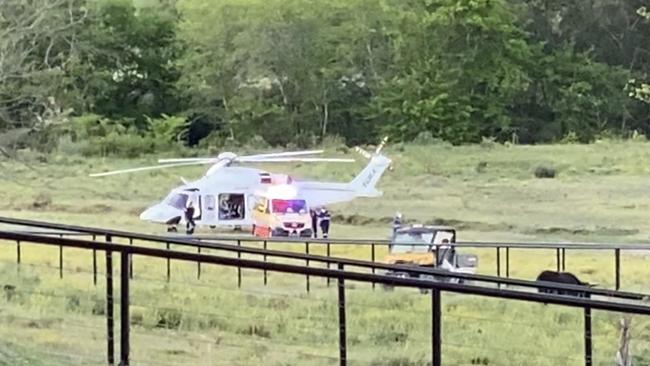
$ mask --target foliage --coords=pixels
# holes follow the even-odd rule
[[[3,148],[33,146],[48,151],[60,141],[133,134],[174,146],[179,142],[191,146],[262,144],[277,146],[309,146],[323,142],[329,136],[338,136],[347,145],[376,143],[386,133],[396,142],[437,143],[442,140],[455,144],[480,143],[484,137],[494,137],[496,142],[538,143],[562,140],[573,132],[575,142],[591,142],[604,132],[626,137],[633,131],[650,134],[650,102],[648,80],[650,73],[650,24],[646,0],[596,0],[591,2],[488,0],[437,0],[415,1],[379,0],[225,0],[214,3],[197,0],[136,1],[132,0],[5,0],[0,7],[0,132],[29,131],[30,139],[17,144],[14,139],[0,139]],[[69,119],[91,118],[92,128]],[[60,140],[61,133],[70,135],[70,140]],[[138,138],[119,137],[125,141]]]

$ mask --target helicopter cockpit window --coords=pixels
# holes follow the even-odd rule
[[[184,210],[187,204],[188,196],[189,195],[177,193],[172,193],[166,198],[165,203],[175,208],[182,210]]]
[[[285,200],[273,199],[272,202],[272,212],[280,214],[297,213],[306,213],[307,211],[306,200]]]
[[[244,194],[232,194],[224,193],[219,195],[219,220],[243,220],[245,213],[245,201]]]

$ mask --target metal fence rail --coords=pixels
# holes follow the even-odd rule
[[[408,278],[399,278],[378,274],[354,271],[355,264],[348,265],[342,260],[336,263],[337,269],[311,267],[300,265],[221,256],[212,254],[182,252],[178,251],[113,243],[109,239],[103,242],[73,238],[52,237],[47,235],[25,234],[0,231],[0,239],[72,248],[77,248],[104,252],[108,259],[115,253],[120,255],[120,297],[120,350],[119,357],[120,365],[128,366],[130,362],[130,323],[129,316],[130,294],[130,269],[131,257],[142,256],[225,266],[314,276],[335,279],[338,283],[338,297],[339,361],[341,365],[347,365],[347,353],[345,281],[353,281],[416,288],[425,288],[431,291],[431,315],[432,319],[431,340],[431,358],[433,366],[442,365],[441,319],[442,309],[440,302],[444,292],[474,295],[496,298],[576,307],[584,309],[584,353],[585,365],[592,365],[591,352],[591,311],[594,309],[644,315],[650,315],[650,306],[640,303],[607,301],[588,298],[579,298],[511,289],[439,282]],[[107,363],[114,364],[113,330],[112,311],[113,303],[107,300]],[[113,299],[112,260],[108,260],[106,264],[107,268],[107,299]],[[268,251],[267,255],[275,255],[274,251]],[[577,287],[588,292],[589,288]]]
[[[386,240],[344,240],[338,239],[316,240],[280,239],[276,238],[262,239],[251,237],[234,237],[203,235],[195,236],[165,235],[152,235],[105,229],[18,219],[0,217],[0,223],[41,229],[37,231],[13,231],[17,233],[43,233],[54,236],[92,236],[94,240],[99,236],[107,237],[126,238],[132,244],[134,240],[142,240],[154,242],[165,242],[168,250],[172,244],[194,247],[200,252],[202,248],[211,249],[233,250],[233,248],[223,246],[224,242],[233,244],[245,249],[235,250],[239,258],[243,254],[260,254],[266,259],[267,255],[259,249],[243,246],[242,243],[262,243],[264,251],[270,244],[295,244],[304,245],[306,256],[301,257],[308,264],[312,261],[317,261],[322,258],[309,257],[310,245],[320,245],[326,247],[327,258],[331,252],[330,245],[369,245],[371,249],[370,258],[371,262],[375,262],[376,256],[376,246],[387,246],[391,243]],[[575,249],[584,250],[614,250],[614,276],[615,290],[619,290],[621,282],[621,251],[647,251],[650,255],[650,244],[619,244],[525,243],[475,243],[463,242],[454,244],[455,247],[478,248],[488,248],[496,250],[496,276],[510,278],[510,249],[554,249],[556,253],[556,263],[557,271],[566,271],[566,251]],[[62,278],[63,253],[61,248],[59,255],[60,274]],[[295,252],[281,252],[287,258],[297,258]],[[238,269],[237,282],[240,287],[242,282],[241,269]],[[505,250],[505,271],[502,271],[502,250]],[[170,264],[167,260],[167,278],[171,276]],[[96,272],[96,253],[93,253],[93,268]],[[378,269],[384,269],[378,264],[370,269],[374,272]],[[306,290],[310,289],[309,277],[306,275]],[[20,244],[18,244],[17,262],[20,263]],[[200,263],[197,263],[197,276],[200,276]],[[264,284],[268,282],[265,271]],[[470,279],[459,274],[458,278]],[[215,242],[219,237],[223,242]],[[439,253],[439,245],[434,252]]]
[[[281,251],[242,246],[239,239],[236,245],[177,238],[172,240],[168,237],[136,233],[39,222],[37,221],[8,219],[14,223],[24,222],[31,226],[37,226],[50,229],[64,227],[81,233],[92,234],[94,241],[98,236],[104,236],[109,243],[114,237],[128,239],[131,245],[135,239],[166,245],[167,250],[171,250],[171,244],[197,248],[199,255],[202,249],[213,249],[237,253],[237,258],[241,258],[241,254],[252,254],[262,256],[265,262],[270,258],[278,258],[304,261],[308,267],[310,263],[321,263],[329,266],[342,264],[348,267],[355,267],[368,269],[373,273],[380,271],[401,271],[446,278],[460,279],[479,283],[512,286],[518,286],[538,289],[539,288],[554,290],[581,292],[591,296],[604,296],[614,298],[637,300],[644,299],[650,295],[640,293],[626,292],[541,281],[530,281],[508,278],[472,274],[454,273],[434,268],[415,268],[404,265],[393,265],[352,259],[306,254],[288,251]],[[11,231],[3,232],[17,242],[17,262],[20,257],[20,242],[34,234]],[[60,276],[62,276],[63,256],[63,243],[59,247],[59,262]],[[167,258],[167,280],[171,275],[170,258]],[[96,255],[93,251],[93,265],[94,277],[96,280]],[[241,267],[238,267],[238,288],[242,285]],[[51,238],[53,243],[64,236],[63,235]],[[200,260],[197,264],[197,276],[200,276]],[[307,290],[309,290],[309,274],[306,274]],[[266,274],[263,281],[267,283]],[[5,219],[0,218],[0,223]],[[438,251],[436,247],[436,258]]]

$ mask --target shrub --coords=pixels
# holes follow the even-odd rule
[[[34,208],[44,208],[50,206],[52,203],[52,199],[50,195],[46,193],[41,192],[35,197],[33,202],[32,205]]]
[[[174,329],[178,329],[181,324],[183,319],[183,315],[181,311],[176,309],[160,309],[157,314],[158,316],[158,320],[155,326],[161,328]]]
[[[556,174],[556,170],[554,168],[545,166],[539,166],[535,169],[534,174],[536,178],[555,178]]]
[[[486,148],[490,149],[496,147],[497,144],[496,139],[495,137],[482,137],[481,140],[480,145],[482,148]]]
[[[572,131],[569,131],[560,141],[560,143],[565,144],[572,144],[579,143],[580,141],[580,139],[576,132]]]
[[[66,298],[66,310],[70,312],[75,312],[79,310],[81,303],[80,297],[78,295],[72,294],[74,295],[67,295]]]
[[[150,136],[155,139],[167,143],[177,143],[186,138],[187,136],[189,124],[185,117],[169,116],[163,114],[160,118],[154,118],[146,117],[146,119]]]
[[[413,144],[423,146],[432,145],[451,146],[451,144],[443,139],[432,136],[434,135],[429,131],[421,131],[412,141]]]
[[[645,142],[647,141],[647,137],[645,134],[641,133],[640,133],[636,130],[634,130],[631,135],[630,138],[632,141]]]
[[[488,165],[488,163],[484,161],[480,161],[477,165],[476,168],[476,172],[479,173],[483,173],[486,169]]]

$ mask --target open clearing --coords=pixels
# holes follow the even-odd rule
[[[386,238],[390,229],[388,222],[396,210],[416,221],[455,224],[461,241],[536,241],[650,242],[649,206],[650,145],[642,142],[602,142],[590,145],[520,146],[419,146],[389,147],[386,154],[394,160],[395,170],[386,174],[379,186],[386,193],[383,199],[360,200],[330,208],[334,216],[332,237]],[[192,364],[211,365],[253,364],[282,365],[337,364],[336,287],[327,287],[324,279],[312,279],[312,293],[305,294],[303,277],[269,274],[269,286],[263,287],[260,272],[244,271],[242,290],[237,290],[235,270],[205,266],[200,280],[196,280],[196,264],[172,263],[172,283],[165,282],[165,261],[143,260],[135,261],[133,288],[133,364],[170,365]],[[16,284],[16,290],[0,296],[0,364],[73,365],[103,364],[105,343],[104,292],[102,280],[95,288],[92,283],[90,254],[66,250],[64,279],[58,279],[57,249],[25,245],[19,272],[15,264],[15,244],[7,243],[0,247],[0,284]],[[53,155],[38,158],[28,153],[28,165],[0,160],[0,215],[157,233],[165,228],[139,222],[136,215],[180,182],[179,177],[193,178],[202,174],[202,167],[92,179],[87,173],[151,163],[155,158],[134,160],[95,159]],[[582,365],[582,312],[574,309],[463,296],[446,295],[443,299],[443,361],[450,365]],[[388,292],[349,282],[348,338],[350,365],[425,365],[430,358],[430,298],[413,291]],[[567,269],[587,281],[611,286],[613,269],[612,254],[567,252]],[[594,356],[596,365],[611,365],[617,341],[616,314],[594,313]],[[266,166],[267,170],[292,172],[296,177],[348,180],[361,168],[362,162],[346,165]],[[534,278],[542,269],[555,268],[554,252],[511,251],[511,277]],[[650,273],[644,254],[623,255],[622,289],[648,292],[647,278]],[[637,366],[650,361],[650,321],[634,317],[632,346]],[[478,251],[480,273],[494,274],[494,251]],[[539,165],[552,166],[559,172],[556,179],[536,179],[532,173]],[[368,258],[367,248],[340,247],[331,254]]]

